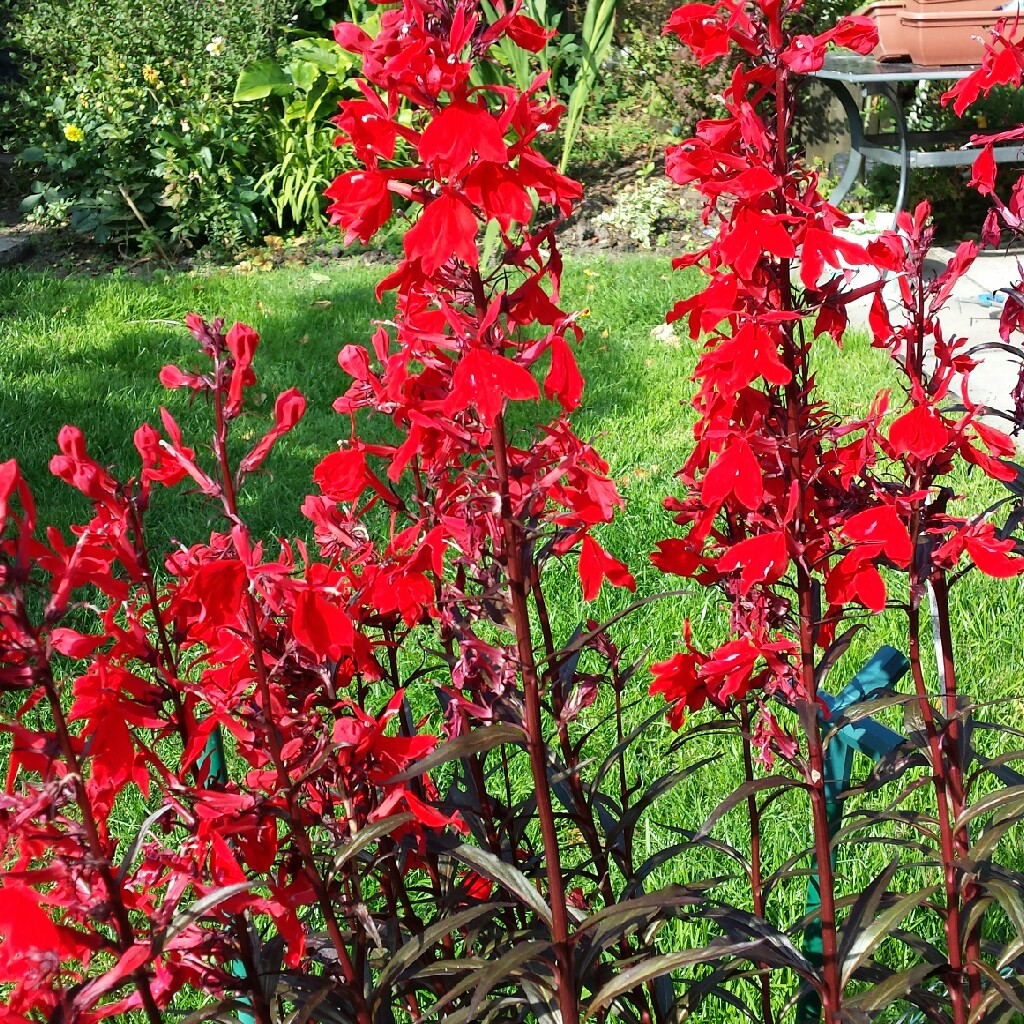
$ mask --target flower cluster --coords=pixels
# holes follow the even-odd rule
[[[685,494],[668,502],[685,534],[661,543],[653,561],[665,571],[724,588],[733,601],[732,639],[709,656],[683,655],[655,667],[656,688],[693,709],[757,691],[814,701],[813,649],[799,644],[797,616],[813,618],[813,647],[827,650],[847,613],[883,611],[889,599],[880,566],[926,575],[955,572],[963,557],[989,575],[1008,576],[1024,571],[1024,560],[1012,557],[1014,541],[998,536],[992,523],[956,515],[935,499],[958,456],[997,481],[1012,481],[1015,470],[1001,461],[1015,452],[1009,436],[986,424],[965,389],[972,366],[966,339],[944,337],[939,321],[941,307],[977,252],[966,242],[943,274],[928,282],[922,263],[932,237],[926,205],[865,246],[837,232],[850,222],[817,191],[817,175],[788,159],[787,123],[778,123],[766,104],[788,99],[795,75],[819,70],[830,42],[867,53],[877,42],[871,21],[848,17],[820,36],[785,36],[781,20],[795,4],[771,5],[755,16],[743,4],[726,1],[713,5],[691,4],[676,11],[668,25],[704,64],[733,44],[750,56],[725,93],[727,117],[699,123],[695,137],[669,149],[665,167],[675,182],[694,185],[706,199],[704,219],[718,228],[713,241],[699,253],[676,260],[676,266],[697,265],[708,275],[706,287],[670,311],[704,346],[697,365],[696,446],[679,473]],[[905,406],[893,408],[892,396],[882,393],[861,422],[844,422],[813,394],[812,347],[819,337],[841,343],[851,301],[873,292],[870,324],[875,345],[890,351],[905,380]],[[904,316],[890,313],[880,292],[886,275],[898,275]],[[794,606],[793,588],[802,600],[825,598],[820,611]],[[930,567],[913,558],[923,538],[928,538]],[[875,272],[871,282],[849,284],[858,266]],[[964,408],[947,409],[953,387]]]
[[[6,986],[7,1020],[92,1021],[139,1009],[155,1024],[185,986],[244,997],[259,1021],[270,1021],[268,981],[314,972],[361,1024],[372,1019],[372,956],[422,932],[439,905],[463,910],[492,887],[472,870],[451,880],[436,848],[501,809],[485,800],[476,817],[440,800],[431,778],[415,766],[438,742],[412,709],[440,696],[448,736],[503,721],[530,748],[535,774],[547,789],[540,720],[541,672],[534,660],[527,601],[539,601],[539,575],[547,560],[577,555],[584,597],[592,599],[605,581],[632,589],[633,577],[593,534],[622,504],[605,463],[569,424],[583,386],[571,345],[582,336],[576,315],[559,308],[555,223],[570,213],[582,192],[534,147],[539,134],[553,130],[562,110],[540,96],[542,79],[526,92],[472,85],[469,75],[503,34],[534,50],[546,35],[515,7],[487,23],[478,4],[409,0],[384,16],[377,38],[342,24],[335,36],[364,60],[363,98],[344,102],[337,123],[362,165],[330,187],[334,221],[365,240],[392,215],[392,197],[400,197],[412,219],[402,263],[380,286],[398,291],[395,320],[380,324],[369,349],[346,345],[338,360],[350,383],[334,407],[352,423],[345,440],[317,464],[302,511],[312,524],[316,552],[297,539],[270,544],[251,535],[239,510],[238,492],[303,416],[306,400],[294,387],[277,396],[271,428],[236,461],[228,438],[256,379],[257,334],[246,325],[187,318],[204,365],[164,367],[160,382],[208,402],[215,426],[211,451],[198,454],[169,412],[134,434],[142,469],[133,480],[117,481],[90,453],[80,430],[66,426],[50,470],[90,500],[94,517],[66,538],[50,528],[40,540],[32,500],[15,463],[0,465],[0,685],[21,703],[0,725],[12,742],[6,794],[0,800],[0,986]],[[157,556],[146,547],[146,515],[155,486],[192,489],[220,510],[223,524],[206,539]],[[108,823],[126,801],[142,800],[150,813],[130,848]],[[509,405],[539,402],[542,393],[562,409],[553,421],[529,432]],[[591,687],[571,692],[571,667],[551,713],[566,722],[595,697]],[[392,423],[392,444],[361,437],[359,412],[370,409]],[[559,859],[549,794],[541,798],[546,858]],[[565,943],[565,896],[555,917],[557,938]],[[529,844],[520,838],[511,855],[532,862]],[[408,668],[430,654],[431,671]]]

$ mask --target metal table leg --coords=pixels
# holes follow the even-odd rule
[[[858,178],[863,158],[861,152],[864,136],[860,110],[846,85],[831,79],[822,79],[822,81],[840,102],[846,116],[851,138],[851,145],[848,163],[840,181],[828,197],[828,202],[837,207],[849,192]]]
[[[847,120],[851,139],[851,144],[848,164],[840,181],[828,197],[830,204],[838,206],[848,194],[857,179],[863,163],[865,150],[869,152],[877,147],[867,144],[863,128],[862,113],[846,83],[830,79],[820,79],[841,103]],[[884,96],[892,108],[899,148],[899,184],[894,213],[902,212],[907,197],[910,171],[910,158],[906,120],[898,97],[892,84],[887,81],[867,84],[869,94]]]
[[[903,210],[908,190],[910,170],[910,157],[908,143],[907,125],[902,106],[892,83],[888,82],[880,82],[869,86],[869,92],[883,96],[889,102],[896,124],[900,158],[899,166],[900,178],[894,213],[898,214]]]

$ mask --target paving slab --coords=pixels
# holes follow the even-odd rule
[[[1019,284],[1024,278],[1024,250],[1012,251],[983,251],[956,284],[940,317],[944,335],[966,337],[973,346],[999,342],[1000,289]],[[1024,335],[1018,333],[1010,335],[1010,346],[1020,352],[1019,357],[1000,349],[985,350],[974,354],[980,365],[970,374],[968,392],[971,400],[990,409],[1009,413],[1013,408],[1011,393],[1017,384],[1024,355]],[[935,273],[942,272],[956,250],[934,246],[927,267]],[[852,325],[866,328],[871,299],[863,299],[852,305],[849,310]],[[890,310],[899,307],[898,282],[893,276],[884,286],[882,296]],[[1009,433],[1011,425],[1002,417],[990,417],[992,424]],[[1024,430],[1016,435],[1018,446],[1024,450]],[[856,284],[870,279],[859,275]],[[858,234],[857,240],[864,244],[865,236]]]
[[[34,253],[34,244],[29,236],[21,234],[10,234],[0,236],[0,267],[12,266],[28,259]]]

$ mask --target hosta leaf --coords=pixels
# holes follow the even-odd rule
[[[272,95],[286,96],[295,88],[291,75],[274,60],[269,58],[253,62],[242,70],[237,81],[233,98],[234,102],[246,102],[266,98]]]

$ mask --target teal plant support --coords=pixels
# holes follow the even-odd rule
[[[204,768],[208,769],[205,785],[208,789],[215,785],[226,785],[228,781],[227,766],[223,738],[220,728],[216,726],[212,731],[198,763],[200,771]],[[231,974],[240,979],[247,979],[248,975],[244,963],[235,959],[230,965]],[[256,1024],[255,1018],[250,1013],[238,1012],[238,1024]],[[245,1003],[251,1005],[246,998]]]
[[[834,837],[841,828],[845,798],[841,795],[850,787],[854,751],[858,751],[875,761],[903,743],[903,737],[869,717],[843,726],[832,734],[825,750],[824,765],[828,828],[830,837]],[[828,710],[829,719],[819,710],[819,727],[824,735],[834,728],[830,724],[850,707],[867,700],[893,685],[909,670],[910,664],[904,655],[892,647],[883,646],[836,697],[820,690],[817,695]],[[820,966],[822,961],[821,921],[817,915],[804,931],[803,953],[812,964]],[[821,1006],[817,994],[811,989],[800,998],[797,1009],[797,1024],[813,1024],[820,1019]],[[820,911],[820,881],[816,857],[812,859],[812,873],[808,881],[806,912],[809,917]],[[835,867],[835,851],[830,856]]]

